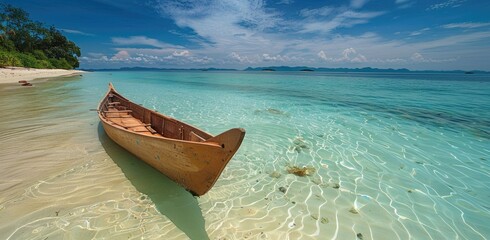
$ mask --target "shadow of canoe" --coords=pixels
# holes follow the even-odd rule
[[[99,140],[107,153],[120,168],[128,179],[135,187],[139,191],[150,197],[159,212],[167,217],[181,230],[191,239],[209,239],[205,229],[205,222],[196,198],[190,193],[161,173],[145,163],[118,145],[109,138],[105,132],[100,122],[98,128],[98,134]]]

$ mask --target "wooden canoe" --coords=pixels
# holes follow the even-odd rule
[[[105,131],[112,140],[174,181],[180,184],[194,195],[201,196],[210,190],[217,180],[223,170],[240,146],[245,135],[245,130],[241,128],[234,128],[214,136],[188,124],[143,107],[130,101],[117,92],[110,82],[108,91],[100,103],[98,109],[98,114]]]

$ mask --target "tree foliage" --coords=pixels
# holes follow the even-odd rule
[[[79,63],[78,58],[81,54],[80,49],[75,43],[69,40],[58,30],[54,26],[46,27],[41,23],[30,20],[27,12],[19,8],[6,4],[0,4],[0,67],[11,66],[19,66],[37,68],[59,68],[70,69],[79,67]]]

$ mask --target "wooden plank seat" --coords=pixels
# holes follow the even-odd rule
[[[194,132],[192,130],[189,134],[189,137],[191,141],[202,142],[203,142],[206,140]]]
[[[128,114],[129,115],[115,116],[108,116],[106,117],[110,119],[113,118],[133,118],[133,116]]]
[[[104,111],[104,113],[130,113],[133,111],[131,110],[106,110],[108,111]]]
[[[148,126],[146,126],[147,130],[153,134],[157,134],[157,131],[152,128],[150,123],[149,125],[148,123]]]
[[[129,125],[131,124],[125,125],[121,125],[124,126],[126,128],[142,127],[146,127],[151,126],[150,124],[146,124],[142,123],[143,124],[137,124]]]

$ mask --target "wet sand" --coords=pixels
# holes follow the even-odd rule
[[[196,198],[182,188],[126,152],[107,138],[99,123],[96,112],[91,111],[104,90],[88,86],[84,89],[74,85],[81,77],[75,76],[39,83],[36,88],[11,87],[7,84],[0,86],[0,109],[5,113],[0,118],[0,212],[0,239],[81,239],[104,238],[123,239],[143,237],[154,239],[207,239],[203,218]]]

